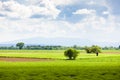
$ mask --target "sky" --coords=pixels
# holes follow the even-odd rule
[[[120,42],[120,8],[120,0],[0,0],[0,42],[12,41],[14,40],[25,39],[35,37],[47,37],[47,38],[51,37],[58,38],[56,37],[67,38],[78,38],[92,40],[102,42]]]

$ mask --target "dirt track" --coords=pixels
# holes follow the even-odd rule
[[[48,58],[18,58],[6,57],[0,57],[0,61],[4,61],[15,62],[29,62],[42,61],[52,61],[54,59]]]

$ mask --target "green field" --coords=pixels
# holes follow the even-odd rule
[[[52,58],[55,60],[50,61],[24,62],[12,62],[0,61],[0,80],[119,80],[120,78],[120,50],[110,50],[102,51],[102,53],[100,53],[98,57],[93,54],[86,54],[85,51],[80,51],[80,53],[76,60],[66,60],[66,56],[65,58],[63,54],[65,52],[62,50],[0,50],[0,56],[17,57],[21,57],[40,58]]]

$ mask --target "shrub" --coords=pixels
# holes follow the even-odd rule
[[[69,49],[65,51],[64,54],[65,56],[69,58],[69,60],[75,60],[78,55],[79,52],[77,50],[73,49]]]

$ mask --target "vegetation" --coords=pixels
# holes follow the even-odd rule
[[[90,47],[86,47],[85,49],[87,53],[94,53],[101,52],[101,47],[97,46],[98,45],[94,45]]]
[[[63,46],[55,45],[57,46],[49,45],[43,45],[45,46],[41,45],[23,45],[25,46],[21,49],[28,50],[65,50],[71,48],[73,48],[77,50],[83,50],[87,48],[84,46],[83,47],[75,45],[70,47],[71,46],[67,47],[69,46]],[[18,46],[13,46],[15,45],[11,46],[7,46],[9,47],[5,46],[0,46],[0,49],[3,50],[3,49],[6,50],[6,49],[9,50],[17,50],[18,48]],[[119,50],[120,49],[119,45],[118,47],[109,46],[111,47],[109,47],[105,46],[107,47],[102,47],[102,50]],[[88,46],[88,48],[89,48],[89,47]]]
[[[69,60],[75,60],[78,55],[79,52],[77,50],[73,49],[69,49],[65,51],[64,54],[65,56],[69,58]]]
[[[0,80],[62,80],[97,80],[119,80],[120,76],[120,63],[119,65],[120,59],[120,50],[103,50],[101,54],[97,57],[93,55],[95,54],[86,54],[84,50],[80,50],[81,54],[79,54],[77,59],[74,61],[72,60],[68,61],[64,60],[65,58],[63,54],[64,52],[64,50],[0,50],[0,56],[19,57],[25,57],[44,58],[51,58],[55,59],[52,61],[48,61],[30,62],[12,62],[0,61]]]
[[[13,65],[15,66],[10,66],[10,68],[7,64],[5,67],[0,67],[0,80],[97,80],[95,79],[100,80],[119,80],[119,75],[120,77],[119,71],[120,73],[119,64],[115,63],[113,63],[109,64],[111,63],[81,63],[83,62],[72,64],[74,62],[66,63],[67,62],[63,63],[62,62],[60,65],[59,62],[54,63],[54,64],[50,62],[48,63],[50,64],[46,63],[42,64],[41,62],[37,62],[35,63],[10,63],[12,64],[8,63],[8,64]],[[59,65],[56,66],[56,64],[58,64]],[[63,65],[62,67],[61,64]],[[68,65],[65,65],[66,64]]]
[[[16,44],[16,47],[19,47],[20,50],[23,48],[24,44],[23,42],[20,42]]]

